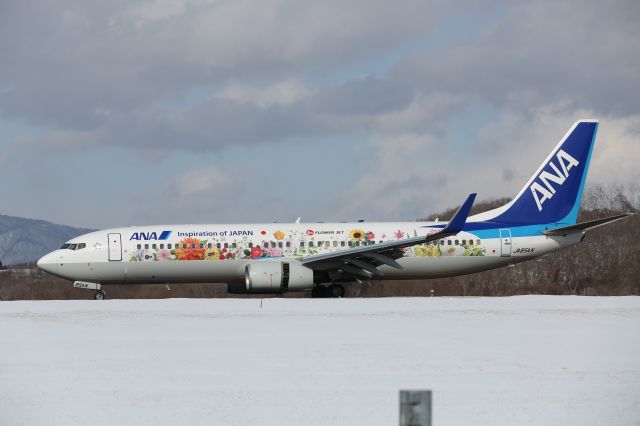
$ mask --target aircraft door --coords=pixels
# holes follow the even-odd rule
[[[501,256],[507,257],[511,256],[512,252],[511,232],[510,229],[499,229],[500,240]]]
[[[122,253],[121,234],[117,233],[108,233],[108,251],[109,261],[122,261]]]

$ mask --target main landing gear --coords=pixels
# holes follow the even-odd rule
[[[312,289],[311,294],[311,298],[339,298],[344,297],[345,293],[345,289],[343,285],[334,283],[328,286],[318,285]]]

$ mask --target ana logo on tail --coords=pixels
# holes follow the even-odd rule
[[[551,183],[552,181],[561,187],[569,175],[569,171],[575,166],[580,165],[577,160],[563,150],[559,150],[556,156],[557,163],[559,164],[560,168],[551,160],[548,164],[553,170],[555,174],[545,170],[537,176],[530,188],[537,205],[539,211],[542,211],[542,204],[547,200],[552,198],[557,191]]]

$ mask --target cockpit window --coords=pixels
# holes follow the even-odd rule
[[[77,244],[70,244],[68,247],[69,250],[76,250]]]
[[[60,248],[61,249],[66,249],[71,245],[68,243],[63,244]]]
[[[79,243],[76,248],[76,250],[78,250],[82,249],[86,247],[86,243]]]

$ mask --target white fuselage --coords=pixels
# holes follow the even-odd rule
[[[240,282],[244,280],[246,266],[250,263],[301,259],[308,256],[429,234],[437,232],[442,224],[429,222],[373,223],[353,223],[184,225],[153,226],[118,228],[89,233],[70,240],[67,247],[51,252],[38,262],[39,266],[51,273],[72,280],[88,281],[106,284],[123,283]],[[406,249],[403,257],[397,260],[402,269],[383,266],[379,269],[385,274],[378,279],[412,279],[444,277],[471,273],[495,268],[545,255],[553,251],[579,242],[582,234],[575,234],[565,237],[548,237],[542,234],[531,236],[512,236],[511,229],[503,229],[493,235],[484,231],[485,238],[480,238],[475,233],[461,232],[455,236]]]

